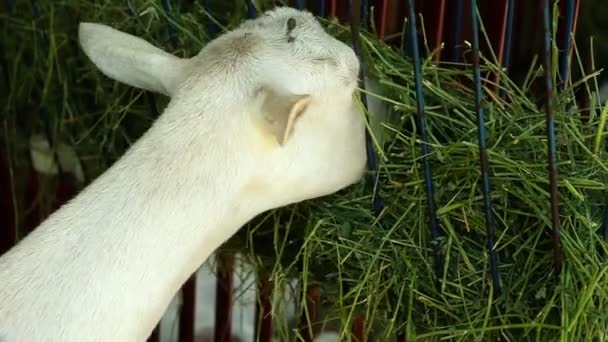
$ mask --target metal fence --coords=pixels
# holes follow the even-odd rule
[[[412,58],[414,65],[417,112],[417,131],[420,135],[429,227],[429,233],[433,239],[439,239],[442,231],[435,213],[433,171],[427,158],[429,149],[422,82],[421,59],[425,57],[425,49],[421,49],[420,31],[426,32],[428,51],[434,51],[433,63],[464,62],[472,63],[477,116],[478,136],[485,216],[487,228],[487,247],[491,262],[490,269],[495,293],[500,293],[501,288],[495,244],[495,225],[492,213],[491,189],[484,109],[481,103],[484,96],[480,65],[480,52],[494,51],[497,59],[509,75],[517,76],[518,65],[535,54],[541,54],[546,75],[544,84],[546,119],[546,134],[548,145],[547,175],[551,200],[552,234],[555,267],[559,271],[561,263],[560,226],[555,152],[556,136],[552,102],[554,90],[564,88],[568,77],[573,48],[572,40],[577,24],[580,0],[560,0],[556,43],[560,49],[558,70],[560,82],[554,85],[550,72],[552,68],[551,50],[553,26],[552,1],[498,0],[478,2],[474,0],[438,0],[414,1],[390,0],[356,1],[322,0],[312,1],[297,0],[288,2],[290,6],[308,9],[318,16],[335,17],[351,25],[353,47],[358,54],[360,47],[358,32],[374,27],[379,38],[392,45],[403,49],[403,53]],[[219,256],[221,266],[218,273],[214,341],[231,341],[232,266],[234,261],[232,256]],[[195,341],[196,279],[194,275],[182,288],[183,303],[179,315],[179,342]],[[263,342],[270,341],[272,326],[270,287],[266,279],[259,282],[256,316],[256,338]],[[538,35],[532,38],[532,43],[518,38],[531,34],[522,32],[522,21],[530,15],[540,17]],[[314,319],[321,295],[319,288],[306,288],[310,316]],[[368,132],[368,167],[375,183],[377,174],[376,155]],[[363,341],[363,317],[357,317],[352,328],[352,337],[358,341]],[[10,201],[2,202],[2,221],[10,224],[12,208]],[[300,324],[300,332],[306,342],[314,340],[305,317]],[[2,250],[6,249],[17,239],[7,230],[1,233]],[[370,205],[377,214],[383,209],[381,194],[376,192]],[[435,244],[435,265],[438,275],[443,268],[439,245]],[[480,18],[484,23],[490,45],[480,44]],[[254,1],[242,1],[249,17],[257,15]],[[501,79],[497,72],[488,78],[491,87],[496,90]],[[165,11],[172,12],[172,0],[160,0]],[[218,30],[210,20],[207,26],[209,35],[218,35]],[[4,0],[5,9],[11,14],[13,5],[11,0]],[[1,175],[2,188],[9,188],[7,175]],[[148,341],[159,341],[158,327]],[[175,37],[175,29],[168,23],[169,36]],[[204,1],[204,6],[210,9],[211,1]],[[0,172],[4,173],[8,168],[2,165]],[[400,336],[397,341],[406,341],[405,336]],[[130,1],[126,0],[125,5],[132,9]],[[36,0],[31,0],[37,10]],[[364,60],[362,72],[366,72]],[[67,197],[59,196],[59,202]]]
[[[551,51],[553,24],[552,2],[548,0],[529,2],[521,0],[500,0],[478,4],[476,0],[392,1],[388,0],[362,1],[296,1],[287,4],[297,8],[305,8],[320,16],[336,17],[351,24],[354,51],[360,53],[359,30],[368,30],[373,23],[379,38],[390,44],[403,48],[404,53],[414,60],[416,98],[418,118],[417,129],[420,134],[430,233],[433,239],[440,239],[441,232],[435,211],[433,173],[428,159],[429,149],[422,82],[420,30],[424,29],[428,38],[427,44],[430,51],[439,50],[433,57],[434,62],[460,62],[467,57],[473,65],[480,159],[480,163],[487,229],[487,246],[491,262],[490,267],[495,294],[501,292],[495,241],[495,227],[490,196],[491,189],[484,109],[481,104],[484,96],[480,68],[480,51],[492,49],[496,54],[498,62],[505,68],[507,75],[518,70],[516,63],[537,52],[541,55],[546,73],[544,92],[546,116],[546,131],[548,143],[548,172],[551,206],[553,249],[555,266],[558,271],[561,267],[560,226],[555,153],[556,136],[552,102],[554,89],[566,85],[573,48],[571,43],[575,32],[580,4],[579,0],[563,0],[559,2],[560,10],[557,44],[560,49],[559,67],[560,84],[553,84],[550,72],[552,68]],[[230,341],[231,266],[232,259],[224,256],[223,264],[218,277],[215,334],[215,342]],[[515,22],[525,11],[535,11],[541,15],[542,51],[531,51],[514,59],[517,48],[526,48],[518,45],[514,38],[523,33],[515,30]],[[262,280],[258,293],[259,298],[256,319],[256,336],[261,342],[270,341],[272,322],[268,293],[268,285]],[[194,303],[189,301],[194,287],[193,278],[184,287],[185,298],[180,325],[180,341],[193,341]],[[369,133],[367,133],[368,168],[371,172],[372,183],[376,183],[377,161]],[[321,295],[319,288],[313,287],[306,290],[310,315],[314,319]],[[355,341],[363,341],[364,317],[356,317],[352,329],[352,336]],[[314,340],[307,319],[303,318],[300,324],[300,333],[306,342]],[[491,46],[480,46],[480,17],[485,23]],[[384,205],[381,196],[375,192],[371,205],[378,215]],[[435,244],[435,266],[438,275],[443,268],[439,244]],[[252,17],[257,14],[253,2],[248,1],[248,15]],[[489,78],[497,90],[500,80],[497,72]],[[464,56],[463,52],[469,42],[472,56]],[[418,23],[418,17],[424,18],[424,27]],[[398,341],[406,341],[406,336],[399,336]],[[365,60],[363,62],[362,75],[365,71]],[[367,104],[363,93],[363,103]]]

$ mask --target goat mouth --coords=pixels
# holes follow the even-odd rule
[[[356,74],[349,74],[349,75],[343,78],[343,82],[344,82],[346,86],[352,86],[356,87],[360,84],[361,80],[360,75]]]
[[[352,77],[351,77],[346,80],[347,86],[352,86],[356,88],[360,88],[363,84],[363,79],[357,75]]]
[[[344,86],[348,88],[351,88],[355,89],[359,88],[359,83],[357,79],[349,78],[344,80]]]

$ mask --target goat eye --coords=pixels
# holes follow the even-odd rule
[[[287,22],[287,26],[288,32],[292,31],[295,28],[296,24],[296,20],[293,18],[289,18]]]

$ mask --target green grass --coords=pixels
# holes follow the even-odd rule
[[[386,206],[380,218],[374,217],[368,181],[327,197],[262,214],[223,247],[227,251],[243,251],[259,271],[270,272],[277,287],[294,275],[305,285],[320,285],[328,317],[343,323],[345,335],[355,315],[363,314],[375,337],[407,332],[409,341],[436,341],[450,338],[456,341],[495,340],[500,332],[513,340],[572,341],[608,339],[608,320],[603,309],[608,304],[607,245],[600,232],[605,203],[608,162],[605,144],[606,107],[596,103],[587,122],[583,123],[573,95],[574,87],[596,87],[593,74],[576,81],[555,97],[561,223],[564,264],[559,276],[552,267],[552,259],[544,108],[540,108],[534,86],[543,75],[540,65],[533,63],[525,81],[518,85],[501,76],[505,100],[485,88],[493,209],[497,227],[496,248],[500,255],[501,296],[492,292],[480,176],[474,96],[463,84],[472,80],[471,68],[438,66],[425,59],[423,68],[431,153],[438,217],[443,234],[440,242],[445,268],[436,286],[416,118],[412,61],[366,34],[361,38],[369,70],[387,90],[383,100],[392,105],[397,119],[383,123],[387,136],[379,151],[381,191]],[[15,17],[0,12],[1,52],[6,63],[2,70],[11,82],[0,82],[3,145],[16,171],[15,188],[22,188],[27,162],[27,135],[46,131],[53,140],[73,144],[83,163],[88,183],[106,169],[148,128],[168,99],[112,82],[96,70],[77,47],[76,32],[78,21],[102,22],[142,37],[182,57],[193,55],[209,40],[205,33],[206,15],[197,3],[189,11],[166,17],[158,1],[132,1],[140,18],[133,19],[121,1],[64,1],[40,2],[42,16],[34,20],[28,2],[19,2]],[[243,5],[217,19],[229,29],[247,15]],[[282,337],[291,334],[281,307],[276,307],[275,328]],[[339,38],[349,40],[348,28],[324,21]],[[167,19],[174,24],[178,44],[173,48],[167,32]],[[483,70],[501,71],[489,59]],[[28,208],[21,201],[17,211],[21,217]],[[581,66],[575,55],[572,68]]]

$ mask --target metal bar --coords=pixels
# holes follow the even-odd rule
[[[301,318],[300,323],[300,327],[299,332],[302,339],[306,342],[313,342],[315,335],[315,329],[311,326],[318,318],[318,310],[320,302],[320,288],[317,286],[313,286],[306,290],[306,309]]]
[[[212,8],[211,4],[211,0],[204,0],[203,5],[204,8],[208,15],[206,20],[207,24],[207,32],[209,36],[213,39],[216,36],[217,32],[217,28],[214,22],[211,18],[211,8]]]
[[[196,337],[195,333],[196,311],[196,273],[194,273],[182,287],[182,305],[180,309],[179,322],[179,342],[194,342]]]
[[[493,7],[486,9],[486,14],[482,14],[480,9],[480,16],[488,15],[487,21],[489,21],[487,28],[488,34],[490,38],[489,48],[494,52],[497,60],[497,64],[502,67],[505,48],[505,43],[506,29],[508,18],[508,5],[509,0],[498,0]],[[494,93],[500,90],[500,84],[501,72],[497,71],[491,73],[492,84],[490,85]],[[477,22],[477,17],[473,19]]]
[[[14,9],[13,5],[12,0],[5,0],[5,6],[7,9],[7,13],[11,16],[15,15],[14,14]]]
[[[403,44],[403,51],[405,55],[411,58],[413,58],[413,41],[411,38],[411,34],[417,35],[416,28],[416,24],[412,25],[412,24],[409,20],[409,13],[408,15],[408,19],[406,23],[405,33],[402,40]],[[414,27],[413,32],[410,32],[412,27]],[[409,7],[409,2],[408,4],[408,9]],[[417,41],[417,36],[416,38],[416,43]],[[408,14],[409,12],[409,8],[408,10]],[[415,17],[415,12],[414,15]]]
[[[489,172],[489,161],[486,140],[486,131],[484,109],[481,103],[483,95],[481,80],[480,64],[479,41],[479,29],[477,13],[477,0],[471,0],[471,21],[473,36],[472,44],[473,54],[474,86],[475,84],[475,106],[477,114],[478,136],[479,145],[480,163],[482,178],[482,188],[484,200],[484,206],[487,229],[487,246],[490,257],[490,265],[493,282],[494,291],[497,295],[500,294],[500,281],[498,267],[498,257],[494,247],[495,233],[496,229],[492,211],[491,192]]]
[[[604,241],[608,241],[608,191],[606,194],[606,198],[605,202],[606,202],[605,206],[604,215],[602,226],[602,234]]]
[[[249,18],[253,18],[256,16],[256,12],[257,12],[255,7],[254,0],[250,0],[247,2],[248,16]]]
[[[379,39],[384,40],[386,34],[386,30],[388,13],[388,1],[390,0],[380,0],[380,15],[378,29],[378,35]]]
[[[271,300],[272,296],[272,290],[270,285],[269,287],[269,277],[265,274],[258,274],[258,299],[256,302],[255,333],[254,335],[257,342],[270,342],[272,338],[272,316],[271,312],[272,308],[272,304]]]
[[[0,256],[16,244],[18,239],[18,232],[16,211],[15,195],[14,187],[13,187],[15,175],[13,171],[11,154],[6,152],[6,160],[3,156],[4,154],[0,155],[0,184],[2,189],[8,189],[8,191],[4,191],[0,200],[0,220],[3,224],[0,230]],[[5,55],[6,51],[0,40],[0,66],[3,72],[3,79],[7,87],[8,94],[12,87],[7,59]],[[14,10],[11,0],[5,0],[8,16],[14,16]],[[4,137],[8,140],[8,136]]]
[[[362,342],[364,341],[365,333],[365,320],[363,315],[357,315],[357,316],[354,320],[352,328],[352,339],[350,339],[354,342]]]
[[[140,17],[137,14],[137,12],[134,5],[133,6],[132,0],[125,0],[125,4],[128,9],[128,12],[133,19],[134,19],[143,27],[145,26],[142,22]],[[148,97],[152,96],[152,98],[154,98],[154,94],[150,93],[149,93]]]
[[[421,148],[423,156],[424,172],[426,195],[428,213],[430,224],[431,236],[433,240],[433,247],[435,258],[435,271],[438,282],[441,278],[441,274],[443,270],[443,265],[440,246],[437,240],[440,236],[439,225],[437,219],[434,198],[434,188],[432,172],[430,162],[428,157],[429,151],[427,130],[426,129],[425,104],[422,86],[422,76],[421,63],[416,32],[416,21],[413,0],[408,0],[408,30],[413,57],[415,82],[418,119],[418,128],[422,141]]]
[[[455,30],[453,44],[452,56],[451,58],[452,62],[460,62],[460,54],[462,43],[461,34],[462,36],[462,20],[463,4],[463,0],[456,0],[456,14],[455,12],[456,24],[454,30]]]
[[[557,177],[556,154],[556,145],[554,112],[552,100],[553,96],[552,63],[551,44],[552,31],[551,28],[551,8],[549,0],[543,0],[544,49],[543,53],[545,77],[545,92],[546,127],[548,143],[548,160],[549,188],[551,197],[552,233],[554,260],[556,271],[561,272],[562,258],[560,232],[559,204],[558,199]]]
[[[361,15],[360,13],[361,27],[365,30],[369,30],[369,5],[368,0],[360,0],[361,4],[360,7]]]
[[[327,5],[326,0],[320,0],[320,8],[319,15],[322,17],[326,17],[327,15]]]
[[[559,61],[560,65],[559,67],[560,71],[559,71],[561,79],[560,87],[559,87],[562,92],[565,88],[568,80],[569,73],[571,44],[571,35],[573,27],[574,21],[574,17],[575,7],[574,0],[565,0],[565,12],[564,17],[565,21],[563,29],[563,35],[562,40],[563,46],[560,52],[560,56]]]
[[[304,5],[303,4],[303,0],[295,0],[295,8],[300,10],[303,9]]]
[[[171,23],[169,21],[168,26],[168,31],[171,43],[173,48],[176,48],[178,44],[177,38],[176,34],[175,29]],[[167,15],[168,16],[172,15],[171,14],[171,9],[170,0],[161,0],[162,5],[163,9]]]
[[[437,18],[437,25],[435,37],[434,48],[439,49],[435,55],[434,60],[436,63],[440,61],[442,52],[441,46],[442,46],[445,16],[445,12],[446,4],[445,0],[440,0],[438,9]]]
[[[367,159],[367,166],[374,189],[372,201],[374,211],[378,216],[384,208],[384,204],[378,189],[378,175],[377,158],[370,132],[367,128],[365,132]],[[351,33],[353,41],[353,48],[357,56],[359,57],[361,65],[359,75],[360,80],[359,85],[361,89],[365,89],[365,83],[364,79],[365,71],[365,64],[361,57],[360,28],[360,4],[358,0],[350,1],[349,2],[351,6],[349,11],[350,17]],[[367,101],[365,93],[361,91],[361,100],[367,111]]]
[[[136,12],[131,0],[125,0],[125,5],[127,6],[129,14],[134,17],[137,17]]]
[[[32,0],[30,1],[34,12],[34,16],[37,18],[41,16],[40,8],[39,4],[37,0]]]
[[[507,17],[505,33],[504,40],[504,47],[502,59],[502,65],[505,70],[505,74],[509,75],[511,59],[512,51],[513,23],[514,25],[515,4],[516,0],[507,0]],[[505,90],[501,88],[500,93],[500,97],[504,98]]]
[[[330,7],[329,16],[332,17],[336,17],[337,15],[337,0],[329,0],[330,2]]]
[[[575,0],[574,18],[573,22],[572,31],[572,36],[575,36],[577,30],[578,21],[580,6],[581,1],[579,0]],[[574,44],[570,44],[569,55],[569,59],[572,60],[572,55],[574,51]]]
[[[216,285],[215,321],[214,340],[216,342],[231,342],[231,326],[232,300],[233,278],[233,273],[234,257],[230,255],[218,255],[218,275]]]
[[[6,50],[2,44],[2,41],[0,41],[0,68],[2,69],[3,73],[3,80],[7,86],[9,90],[8,92],[10,93],[11,85],[12,87],[11,82],[8,64],[8,62],[5,54]]]

